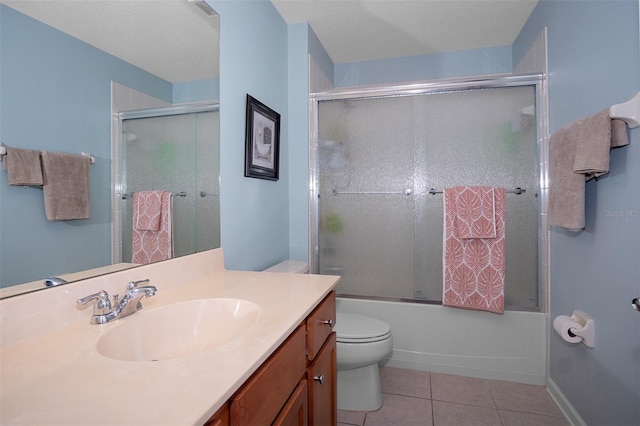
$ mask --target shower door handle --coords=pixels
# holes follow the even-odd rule
[[[203,198],[209,196],[216,196],[219,194],[210,193],[204,192],[206,191],[201,191],[199,195]]]
[[[632,308],[637,311],[640,312],[640,298],[634,298],[632,301]]]

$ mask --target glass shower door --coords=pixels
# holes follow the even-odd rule
[[[526,189],[522,195],[508,194],[506,205],[506,273],[505,292],[506,304],[526,309],[538,309],[538,206],[537,201],[538,169],[535,106],[536,92],[534,84],[518,86],[389,96],[323,100],[318,103],[318,273],[343,275],[337,290],[340,294],[378,298],[440,301],[442,297],[443,188],[461,185],[477,185]]]
[[[530,309],[538,307],[538,166],[534,86],[520,86],[428,94],[415,97],[416,147],[416,170],[420,176],[416,200],[419,217],[415,245],[422,248],[415,264],[424,280],[415,287],[428,300],[442,300],[442,288],[443,193],[429,194],[430,187],[438,190],[459,185],[503,187],[509,190],[519,187],[527,191],[519,195],[508,193],[506,197],[505,248],[505,303],[513,307]]]
[[[407,96],[394,98],[342,100],[321,103],[319,110],[319,140],[318,145],[320,170],[319,179],[320,202],[319,223],[319,273],[342,274],[340,293],[398,298],[413,298],[414,292],[413,243],[415,214],[413,197],[404,193],[414,187],[414,159],[413,100]]]

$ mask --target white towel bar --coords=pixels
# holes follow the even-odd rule
[[[96,158],[92,155],[89,153],[83,152],[80,154],[89,158],[91,164],[95,164],[96,160]],[[0,145],[0,157],[5,156],[7,153],[7,147],[1,144]]]
[[[520,187],[517,187],[513,189],[508,189],[505,191],[506,193],[520,195],[526,192],[526,189],[524,189]],[[430,188],[428,192],[428,193],[432,195],[439,194],[443,193],[443,190],[437,190],[434,188]]]
[[[88,157],[90,159],[90,163],[95,165],[96,159],[94,156],[89,153],[83,152],[81,152],[81,155]]]
[[[171,193],[171,196],[174,197],[179,197],[183,198],[187,196],[187,193],[184,191],[180,191],[182,192],[175,193]],[[128,199],[129,198],[133,198],[134,192],[131,192],[127,193],[121,194],[121,198],[124,200]]]
[[[640,91],[632,99],[624,103],[614,105],[609,108],[609,115],[611,118],[620,119],[626,122],[629,128],[633,128],[640,127]]]

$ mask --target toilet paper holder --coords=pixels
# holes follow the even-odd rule
[[[575,310],[571,316],[574,321],[581,325],[581,328],[570,328],[569,333],[582,338],[582,343],[586,345],[587,347],[592,348],[594,347],[595,333],[595,324],[594,320],[581,310]]]

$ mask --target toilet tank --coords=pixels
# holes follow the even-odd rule
[[[283,261],[264,270],[264,272],[269,272],[292,273],[301,273],[305,274],[309,271],[307,262],[287,259],[288,260]]]

